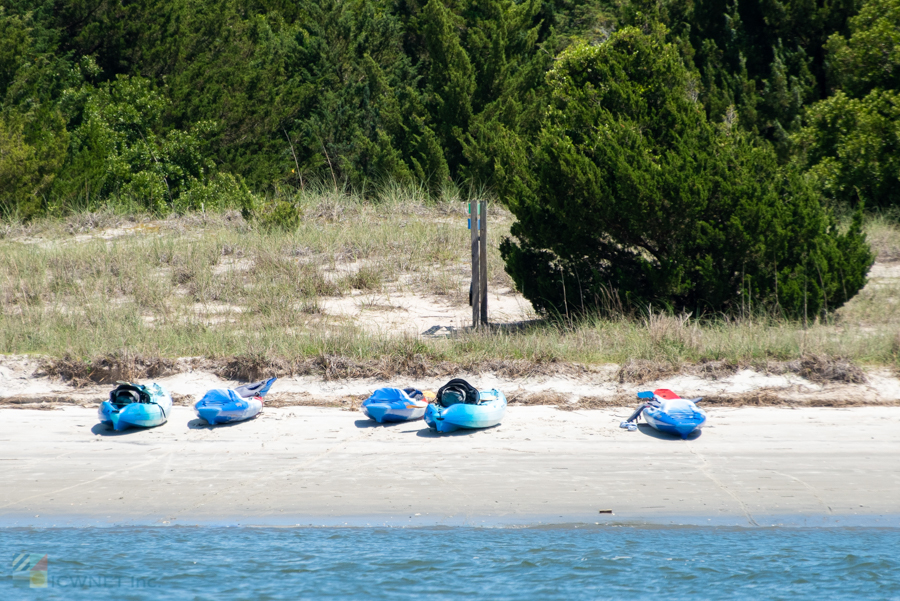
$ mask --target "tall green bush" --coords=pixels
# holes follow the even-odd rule
[[[843,91],[808,108],[806,115],[806,126],[793,138],[803,152],[799,158],[829,197],[851,206],[863,201],[869,207],[900,207],[900,95],[894,91],[874,90],[861,99],[848,97]]]
[[[849,35],[839,32],[832,34],[826,45],[827,55],[831,78],[835,87],[839,87],[852,97],[862,97],[877,88],[885,90],[900,90],[900,0],[865,0],[858,14],[849,20]]]
[[[842,87],[832,96],[809,106],[806,111],[804,127],[794,135],[800,164],[809,169],[825,193],[832,199],[851,206],[861,202],[870,208],[900,206],[900,0],[867,0],[858,15],[850,20],[850,36],[832,35],[827,45],[831,75],[834,82]]]
[[[248,192],[240,179],[230,175],[220,175],[209,155],[206,138],[217,126],[212,122],[198,122],[188,131],[162,128],[162,116],[169,103],[147,79],[119,75],[116,80],[96,87],[86,84],[65,94],[62,105],[68,109],[72,133],[67,163],[54,183],[53,191],[57,197],[72,198],[83,192],[85,198],[119,196],[149,210],[160,212],[210,208],[242,198]]]
[[[65,147],[68,139],[61,116],[57,112],[44,111],[28,114],[8,110],[5,114],[0,113],[0,218],[28,219],[42,212],[44,208],[44,197],[65,157]]]
[[[499,118],[468,150],[474,156],[490,156],[498,193],[518,219],[500,249],[516,285],[539,310],[569,314],[596,309],[613,293],[632,309],[655,303],[699,313],[770,309],[792,316],[812,316],[838,308],[862,287],[873,259],[860,230],[859,216],[848,232],[840,232],[834,219],[821,207],[815,189],[793,168],[780,169],[774,151],[766,144],[756,144],[732,124],[710,125],[695,93],[692,78],[674,46],[665,43],[663,29],[624,28],[599,45],[577,45],[559,56],[535,102],[541,108],[529,123],[505,123]]]

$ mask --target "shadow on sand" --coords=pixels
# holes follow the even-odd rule
[[[374,420],[368,419],[355,420],[356,427],[361,429],[378,428],[393,428],[399,426],[412,426],[414,429],[400,431],[400,433],[407,433],[420,432],[421,430],[418,426],[425,426],[424,420],[420,419],[397,422],[391,422],[379,423]]]
[[[132,426],[120,431],[116,431],[113,426],[102,423],[97,423],[91,428],[91,432],[96,435],[109,437],[113,437],[131,434],[153,429],[160,426],[155,426],[151,428],[143,427],[138,427]]]
[[[189,429],[196,430],[227,428],[239,425],[244,423],[254,421],[261,413],[253,417],[243,420],[230,422],[219,424],[209,424],[205,419],[199,418],[195,418],[189,421],[187,425]]]
[[[418,431],[417,432],[417,436],[427,438],[435,438],[459,436],[470,436],[482,432],[489,431],[499,426],[500,424],[499,424],[485,428],[467,429],[469,428],[461,428],[452,432],[446,433],[440,433],[430,429],[431,428],[424,428]]]
[[[518,333],[542,324],[548,323],[548,320],[541,319],[504,323],[492,323],[488,326],[490,331],[504,333]],[[454,326],[434,325],[419,335],[429,338],[443,338],[450,337],[467,332],[472,332],[473,328],[469,326],[460,327]]]
[[[389,422],[379,423],[375,420],[371,419],[357,419],[354,423],[357,428],[363,429],[384,427],[391,428],[398,426],[415,424],[417,422],[422,422],[422,419],[393,422]]]
[[[645,435],[656,439],[670,441],[679,441],[684,440],[678,435],[664,433],[657,430],[648,424],[644,423],[638,424],[638,430]],[[697,438],[701,435],[702,430],[695,430],[690,434],[688,435],[687,440],[693,440]]]

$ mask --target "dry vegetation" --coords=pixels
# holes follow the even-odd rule
[[[461,332],[447,339],[376,335],[349,320],[322,311],[330,299],[347,298],[391,310],[392,295],[434,295],[461,306],[467,304],[468,242],[464,201],[453,196],[435,203],[414,192],[390,190],[376,204],[338,193],[309,193],[296,199],[303,216],[296,231],[269,229],[245,221],[238,213],[194,214],[162,220],[104,212],[79,214],[63,219],[0,226],[0,352],[38,354],[56,358],[47,369],[72,381],[111,381],[181,369],[175,358],[192,357],[215,363],[217,372],[229,378],[250,379],[262,373],[316,373],[328,378],[398,374],[447,376],[461,369],[491,369],[505,374],[558,373],[600,363],[618,363],[620,381],[640,382],[688,369],[714,378],[744,366],[796,365],[788,370],[815,376],[825,366],[836,371],[828,380],[854,382],[856,364],[896,364],[900,350],[900,257],[900,230],[890,218],[870,218],[866,231],[880,258],[865,289],[828,321],[802,325],[762,315],[739,318],[680,316],[660,312],[568,323],[540,322],[477,333]],[[492,287],[511,287],[495,245],[512,223],[511,214],[492,204],[490,276]]]

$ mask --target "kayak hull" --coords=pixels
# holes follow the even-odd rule
[[[215,389],[207,392],[194,406],[195,413],[211,425],[225,424],[242,421],[255,417],[262,411],[263,401],[259,397],[245,398],[240,397],[235,391],[227,389]]]
[[[121,431],[131,427],[141,427],[146,428],[159,426],[166,422],[171,412],[173,402],[170,394],[158,384],[153,384],[148,387],[152,403],[130,403],[120,409],[109,401],[104,401],[98,410],[98,416],[101,422],[111,426],[117,431]]]
[[[379,423],[392,422],[400,422],[421,419],[424,415],[426,410],[426,406],[418,407],[399,407],[386,403],[373,403],[369,405],[361,408],[365,415]]]
[[[394,388],[384,388],[375,391],[361,406],[362,413],[379,423],[398,422],[420,419],[424,416],[428,403],[409,397],[403,390]]]
[[[436,404],[429,404],[425,412],[424,419],[431,429],[441,433],[446,433],[461,429],[480,429],[494,426],[500,423],[505,415],[507,400],[503,393],[495,389],[493,390],[479,392],[479,405],[459,403],[446,408],[440,406]]]
[[[643,417],[650,426],[661,432],[679,436],[684,439],[694,432],[701,429],[707,418],[706,413],[700,409],[693,403],[689,401],[684,402],[691,404],[691,410],[666,411],[664,406],[660,408],[646,408],[643,412]]]

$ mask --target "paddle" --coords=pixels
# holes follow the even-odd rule
[[[246,385],[233,389],[238,396],[245,399],[255,397],[264,397],[273,383],[277,378],[274,377],[269,379]]]
[[[656,396],[654,392],[646,391],[637,393],[638,399],[649,399],[641,404],[627,420],[620,423],[620,428],[626,429],[633,431],[637,429],[637,425],[634,423],[639,417],[645,408],[652,406],[653,400]]]

